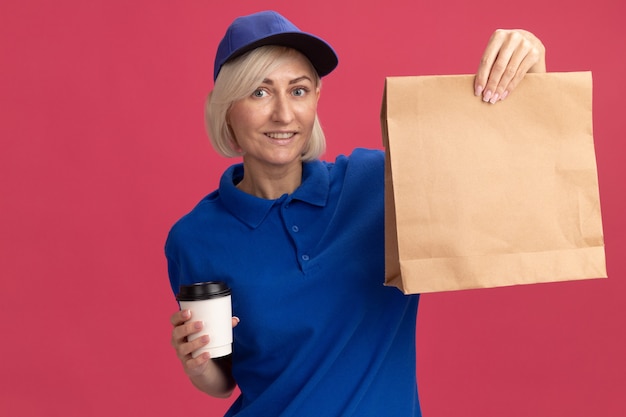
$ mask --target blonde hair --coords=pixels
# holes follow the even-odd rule
[[[209,95],[205,104],[205,121],[208,135],[215,150],[221,155],[227,157],[236,157],[241,156],[231,129],[227,123],[228,112],[233,103],[249,96],[257,89],[264,79],[279,66],[299,52],[290,48],[279,46],[262,46],[251,51],[224,64],[221,69],[215,82],[213,91]],[[325,137],[316,113],[311,136],[302,156],[302,161],[310,161],[318,158],[324,153],[326,146]],[[312,73],[316,75],[315,86],[321,89],[321,79],[311,64]]]

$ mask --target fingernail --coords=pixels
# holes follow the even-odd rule
[[[203,328],[204,323],[200,321],[196,322],[194,322],[194,328],[199,330]]]
[[[485,87],[483,87],[479,85],[477,87],[476,85],[475,92],[475,96],[480,96],[484,88]]]
[[[489,102],[490,98],[491,100],[492,92],[489,90],[487,90],[484,95],[483,97],[483,101],[485,102]]]
[[[501,101],[505,99],[508,95],[509,93],[508,91],[504,91],[501,97],[500,98]]]
[[[209,343],[209,336],[207,335],[205,335],[201,337],[201,342],[204,344]]]
[[[489,101],[491,104],[495,104],[498,101],[499,95],[498,93],[495,93],[491,98]]]
[[[233,316],[233,320],[234,318],[237,322],[238,324],[240,321],[240,320],[237,316]]]
[[[190,318],[191,315],[190,310],[187,309],[182,311],[183,318],[187,319]]]

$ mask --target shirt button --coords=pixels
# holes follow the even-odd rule
[[[299,231],[299,227],[297,225],[293,225],[295,226],[292,226],[292,231],[297,233]]]
[[[309,255],[304,254],[304,255],[301,256],[301,259],[304,261],[308,261],[310,259]]]

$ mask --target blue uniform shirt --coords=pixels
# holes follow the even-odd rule
[[[293,193],[274,200],[261,199],[238,190],[235,185],[243,176],[243,165],[234,165],[223,174],[218,190],[205,197],[193,210],[174,225],[165,244],[172,290],[177,294],[179,285],[212,280],[225,280],[232,289],[233,313],[242,320],[234,330],[233,374],[242,393],[226,416],[248,417],[334,417],[404,417],[421,416],[416,386],[415,331],[418,296],[405,296],[397,288],[384,287],[384,155],[382,151],[357,149],[349,157],[339,156],[334,163],[316,161],[304,163],[302,183]]]

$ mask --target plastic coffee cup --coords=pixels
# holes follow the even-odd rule
[[[208,335],[210,339],[209,344],[193,352],[192,357],[196,357],[205,352],[209,352],[212,359],[228,355],[232,352],[233,333],[232,328],[232,316],[231,291],[225,282],[212,281],[186,285],[181,285],[177,296],[181,309],[187,309],[191,311],[190,321],[202,321],[204,325],[201,331],[189,336],[187,340],[191,341],[203,335]]]

